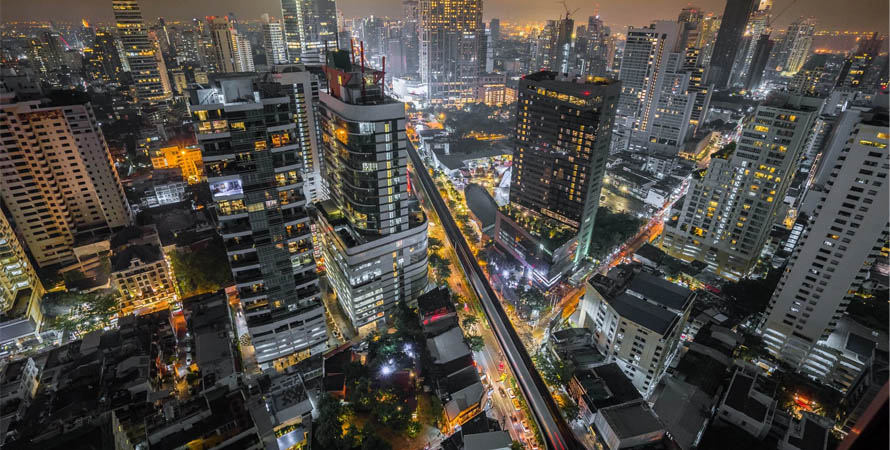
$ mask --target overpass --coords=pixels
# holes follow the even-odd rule
[[[547,449],[552,450],[581,450],[585,448],[576,438],[561,414],[543,380],[536,370],[531,359],[468,245],[416,150],[413,143],[408,140],[408,152],[414,167],[414,172],[425,194],[426,199],[431,203],[439,216],[446,235],[453,247],[471,287],[479,298],[494,335],[513,372],[537,424]]]

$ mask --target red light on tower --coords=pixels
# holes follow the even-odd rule
[[[588,96],[590,95],[590,91],[584,91],[583,94],[584,96]]]

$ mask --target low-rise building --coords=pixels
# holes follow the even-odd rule
[[[636,388],[615,363],[609,363],[590,369],[577,369],[569,383],[568,388],[569,393],[579,406],[579,416],[588,427],[593,421],[595,414],[599,409],[631,402],[642,399]]]
[[[607,276],[598,274],[590,279],[579,307],[581,311],[580,326],[592,330],[594,343],[597,349],[611,361],[617,362],[641,393],[648,393],[656,385],[678,348],[681,336],[696,296],[695,292],[665,280],[643,270],[641,265],[623,265],[612,269]]]
[[[544,290],[549,289],[562,279],[571,266],[577,245],[577,231],[550,218],[530,213],[519,207],[512,204],[499,210],[495,220],[494,235],[496,245],[517,261],[523,268],[523,275],[531,280],[535,285]]]
[[[767,378],[764,374],[739,367],[734,374],[724,397],[719,406],[717,416],[719,420],[732,424],[758,439],[762,439],[766,437],[772,426],[777,404],[776,397],[777,386],[775,382]]]
[[[800,420],[792,420],[791,424],[783,440],[779,442],[778,450],[825,450],[828,445],[828,437],[834,422],[826,417],[817,415],[813,413],[804,411]]]
[[[644,400],[635,401],[600,409],[595,413],[593,425],[596,431],[596,440],[609,450],[628,449],[643,447],[661,442],[665,437],[665,430],[663,425]]]
[[[451,295],[450,290],[444,286],[439,286],[418,297],[417,301],[418,307],[418,312],[424,334],[428,336],[437,335],[457,325],[457,315]]]
[[[189,184],[196,184],[204,179],[204,170],[201,149],[196,146],[186,146],[174,145],[159,148],[150,151],[152,166],[156,169],[163,169],[176,168],[180,169],[183,177]]]
[[[876,349],[865,368],[847,390],[840,404],[841,418],[838,424],[844,433],[850,433],[856,424],[863,415],[873,399],[878,398],[882,389],[886,390],[888,381],[890,377],[890,365],[888,365],[888,352]]]
[[[485,389],[481,382],[479,375],[475,366],[472,365],[448,376],[439,386],[439,393],[443,404],[445,417],[448,430],[452,431],[481,412],[483,404],[486,398]]]
[[[112,252],[110,260],[112,285],[120,293],[120,307],[122,315],[146,313],[166,309],[175,299],[175,290],[170,267],[164,254],[156,228],[152,226],[128,227],[115,234],[110,241]]]

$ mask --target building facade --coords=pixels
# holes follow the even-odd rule
[[[0,152],[4,157],[0,162],[0,195],[9,210],[18,232],[39,267],[72,261],[74,257],[72,248],[78,235],[97,233],[102,234],[129,225],[133,218],[106,142],[90,104],[74,98],[42,103],[38,101],[17,102],[13,93],[4,93],[0,99],[0,127],[11,132],[0,140]]]
[[[796,172],[802,151],[808,139],[822,102],[817,98],[779,94],[758,106],[755,113],[744,125],[739,143],[731,143],[721,151],[713,154],[708,168],[694,173],[690,182],[687,195],[675,205],[670,218],[665,224],[661,245],[669,255],[688,261],[697,260],[706,263],[711,271],[725,278],[737,280],[747,275],[757,259],[774,223],[784,217],[783,201],[791,180]]]
[[[281,0],[282,15],[284,24],[284,32],[288,60],[292,63],[298,63],[317,64],[322,62],[326,49],[333,50],[338,48],[337,10],[334,0]]]
[[[709,60],[710,70],[708,78],[709,83],[713,83],[717,89],[724,89],[730,82],[736,56],[742,43],[747,24],[751,15],[763,0],[727,0],[711,54]]]
[[[826,376],[830,367],[824,356],[819,358],[819,348],[829,345],[828,340],[877,257],[887,254],[888,222],[882,210],[890,200],[886,178],[888,163],[887,111],[864,112],[851,109],[843,114],[859,116],[852,130],[846,127],[838,129],[823,156],[823,162],[814,186],[807,194],[801,213],[807,216],[806,227],[791,257],[789,264],[770,302],[768,317],[762,329],[765,344],[770,352],[800,370],[811,372],[816,376]]]
[[[14,231],[4,214],[0,210],[0,312],[11,321],[30,321],[35,324],[35,329],[39,330],[43,320],[43,315],[40,308],[40,301],[44,293],[44,289],[38,277]]]
[[[111,253],[111,284],[120,293],[120,315],[145,314],[169,308],[176,299],[172,273],[157,232],[154,226],[128,227],[115,234],[110,241]]]
[[[302,142],[293,117],[298,114],[294,102],[294,85],[278,84],[270,74],[234,74],[211,77],[209,87],[192,91],[190,107],[199,144],[202,150],[209,184],[235,283],[258,363],[263,367],[283,367],[327,349],[326,327],[312,250],[312,240],[302,183]]]
[[[484,47],[485,27],[482,21],[483,0],[420,0],[420,75],[422,83],[427,86],[427,100],[432,104],[448,106],[459,106],[474,100],[474,91],[479,73],[484,69],[485,59]]]
[[[156,42],[150,38],[148,29],[144,23],[139,2],[135,0],[113,0],[112,5],[119,38],[121,43],[121,47],[134,83],[136,100],[147,114],[154,117],[155,121],[163,119],[157,116],[164,111],[163,103],[170,99],[171,95],[170,85],[166,71],[160,69],[158,61],[160,52]]]
[[[511,203],[558,221],[578,230],[578,247],[575,258],[576,262],[587,256],[599,201],[615,111],[621,87],[618,82],[602,78],[579,78],[559,75],[554,72],[538,72],[524,77],[520,82],[517,106],[517,121],[510,197]]]
[[[320,93],[320,118],[325,162],[323,171],[331,199],[319,205],[319,215],[326,272],[340,304],[359,333],[365,333],[378,327],[398,302],[412,302],[427,286],[427,219],[408,188],[407,158],[404,105],[386,96],[383,91],[381,72],[352,66],[347,51],[331,53],[326,69],[330,93]]]
[[[610,271],[608,277],[598,274],[591,278],[585,288],[585,293],[579,305],[581,317],[579,326],[592,330],[595,347],[610,361],[616,362],[638,390],[646,396],[657,384],[677,350],[696,295],[694,292],[641,270],[641,266],[618,266]]]

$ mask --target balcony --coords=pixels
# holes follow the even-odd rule
[[[240,271],[248,269],[253,268],[259,269],[259,260],[255,253],[250,256],[244,257],[240,255],[235,256],[239,258],[236,260],[230,260],[230,266],[233,272],[236,271]]]
[[[252,232],[252,229],[250,223],[247,219],[237,219],[224,222],[222,222],[218,230],[220,234],[225,238],[229,238],[248,235]]]
[[[258,286],[244,287],[238,289],[238,294],[241,301],[251,301],[259,298],[268,296],[269,290],[262,285],[256,285]]]
[[[294,281],[295,285],[298,290],[304,288],[308,285],[317,281],[318,277],[316,272],[314,270],[310,271],[306,271],[299,275],[294,276]]]
[[[262,272],[257,268],[234,273],[233,275],[236,286],[241,287],[247,286],[263,280]]]

